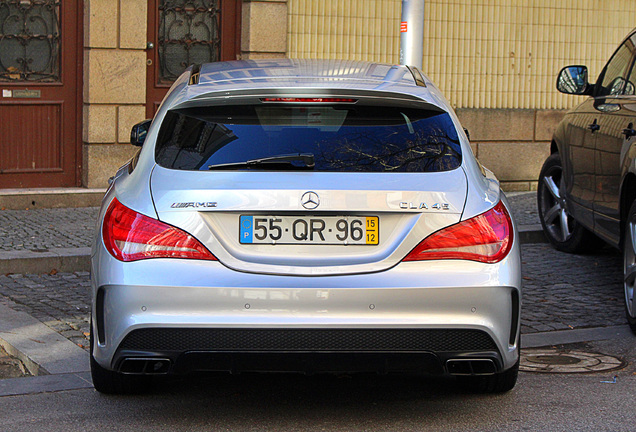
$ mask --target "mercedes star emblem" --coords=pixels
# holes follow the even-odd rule
[[[305,193],[304,193],[301,198],[301,203],[304,208],[310,210],[316,209],[319,206],[320,202],[319,196],[314,192],[313,191],[309,191]]]

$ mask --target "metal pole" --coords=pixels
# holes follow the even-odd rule
[[[414,66],[420,69],[422,68],[423,54],[424,18],[424,0],[402,0],[402,5],[400,33],[400,53],[399,64]]]

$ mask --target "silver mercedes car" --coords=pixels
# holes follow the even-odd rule
[[[466,135],[449,103],[425,75],[413,67],[352,61],[302,60],[253,60],[204,64],[189,68],[173,85],[154,118],[134,126],[130,142],[141,147],[137,155],[117,172],[104,198],[92,253],[92,294],[91,368],[94,387],[105,394],[144,391],[158,375],[208,371],[294,371],[306,373],[371,372],[453,375],[470,389],[483,392],[506,392],[515,386],[518,370],[521,272],[519,242],[508,204],[496,178],[475,159]]]

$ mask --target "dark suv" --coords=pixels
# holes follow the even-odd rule
[[[588,70],[586,66],[569,66],[562,69],[557,80],[557,89],[563,93],[589,96],[583,103],[567,113],[554,134],[551,145],[551,156],[544,162],[539,178],[538,205],[543,231],[556,249],[572,253],[592,251],[600,245],[602,240],[624,251],[624,284],[627,318],[632,330],[636,334],[636,306],[634,302],[634,287],[636,280],[636,155],[636,97],[635,93],[636,71],[634,64],[636,53],[636,31],[633,31],[620,45],[603,69],[595,84],[588,84]]]

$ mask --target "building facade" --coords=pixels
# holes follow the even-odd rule
[[[277,57],[350,59],[398,63],[401,0],[0,0],[0,189],[42,187],[106,187],[108,177],[136,151],[129,143],[130,126],[153,115],[174,78],[189,64],[207,61]],[[587,64],[594,79],[613,50],[634,25],[635,0],[512,0],[507,2],[466,0],[426,1],[423,69],[448,97],[470,133],[474,152],[482,163],[494,171],[509,191],[535,189],[539,168],[549,152],[550,134],[564,113],[581,99],[557,93],[554,85],[559,69],[568,64]]]

